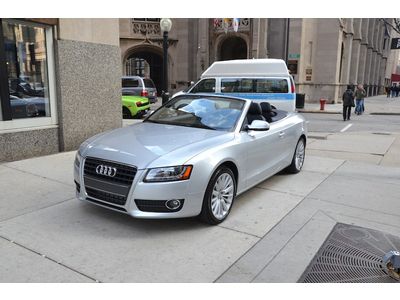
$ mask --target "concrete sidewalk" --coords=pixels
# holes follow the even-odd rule
[[[385,94],[377,96],[365,98],[365,113],[368,114],[393,115],[400,115],[400,97],[391,98],[387,98]],[[319,102],[317,103],[305,103],[304,108],[298,109],[299,112],[312,113],[330,113],[341,114],[343,109],[342,103],[332,104],[326,104],[325,109],[321,112]]]
[[[365,136],[356,143],[347,143],[346,139],[322,140],[309,139],[306,161],[302,172],[294,175],[278,174],[238,197],[228,219],[218,226],[207,226],[194,219],[160,220],[139,220],[76,200],[72,174],[74,151],[8,163],[0,164],[0,188],[3,192],[0,204],[0,282],[278,282],[296,282],[300,277],[336,223],[352,224],[379,230],[396,235],[400,234],[400,168],[389,167],[393,162],[389,156],[386,166],[352,159],[362,152],[366,155],[382,154],[381,162],[389,155],[394,144],[390,137],[374,144],[374,137]],[[333,149],[345,149],[354,156],[344,159],[329,157]]]

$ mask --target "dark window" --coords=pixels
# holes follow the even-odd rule
[[[47,65],[46,32],[45,27],[11,20],[2,20],[0,29],[1,31],[0,37],[1,41],[0,60],[1,64],[0,68],[1,78],[0,83],[3,118],[5,120],[43,116],[50,117],[49,90],[48,72]]]
[[[152,80],[150,79],[143,79],[145,87],[151,88],[155,88],[155,86]]]
[[[192,93],[215,93],[215,79],[205,79],[201,81],[189,92]]]
[[[139,80],[135,79],[122,79],[122,86],[123,88],[132,87],[138,87],[139,85]]]
[[[221,79],[221,92],[224,93],[288,93],[288,82],[286,79],[272,78],[262,78],[256,79],[240,78],[234,79]]]

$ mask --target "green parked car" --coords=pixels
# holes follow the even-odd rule
[[[147,112],[150,108],[150,104],[148,98],[139,96],[134,96],[123,95],[122,100],[123,118],[131,118],[135,117],[139,118],[146,114]]]

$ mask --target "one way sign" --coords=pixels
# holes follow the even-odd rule
[[[391,49],[400,49],[400,38],[392,38],[391,47]]]

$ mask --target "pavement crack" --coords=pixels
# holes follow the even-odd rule
[[[4,167],[17,171],[27,174],[35,176],[48,180],[61,184],[62,184],[69,187],[74,187],[73,184],[68,184],[64,182],[51,178],[47,177],[37,174],[24,170],[22,170],[18,168],[6,165],[1,165]],[[72,183],[72,180],[71,181]]]
[[[242,231],[232,228],[226,227],[227,226],[218,225],[218,227],[229,230],[235,232],[247,235],[254,237],[261,240],[262,236],[260,236],[250,233]]]
[[[398,226],[391,224],[386,223],[364,218],[350,215],[348,215],[341,213],[336,213],[337,216],[341,216],[353,219],[355,219],[370,222],[386,226],[395,228],[399,230],[400,228],[400,226]],[[324,212],[325,214],[329,214],[329,212]],[[333,213],[332,211],[331,213]]]
[[[323,202],[341,206],[357,209],[361,210],[368,211],[381,214],[387,215],[395,217],[400,217],[400,215],[398,214],[393,214],[376,210],[362,207],[349,205],[326,200],[321,199],[312,197],[308,197],[308,199],[313,200],[315,200]]]
[[[55,203],[41,207],[32,211],[30,211],[14,216],[4,219],[0,220],[0,223],[5,223],[3,222],[9,221],[16,218],[27,215],[33,213],[35,213],[44,209],[46,209],[63,203],[68,201],[75,200],[75,198],[68,198],[70,199],[63,200],[56,203]]]
[[[44,254],[32,249],[6,237],[0,235],[0,238],[11,243],[24,249],[30,252],[40,256],[45,259],[46,259],[63,267],[71,271],[81,275],[95,282],[99,283],[102,282],[98,280],[73,268]]]

